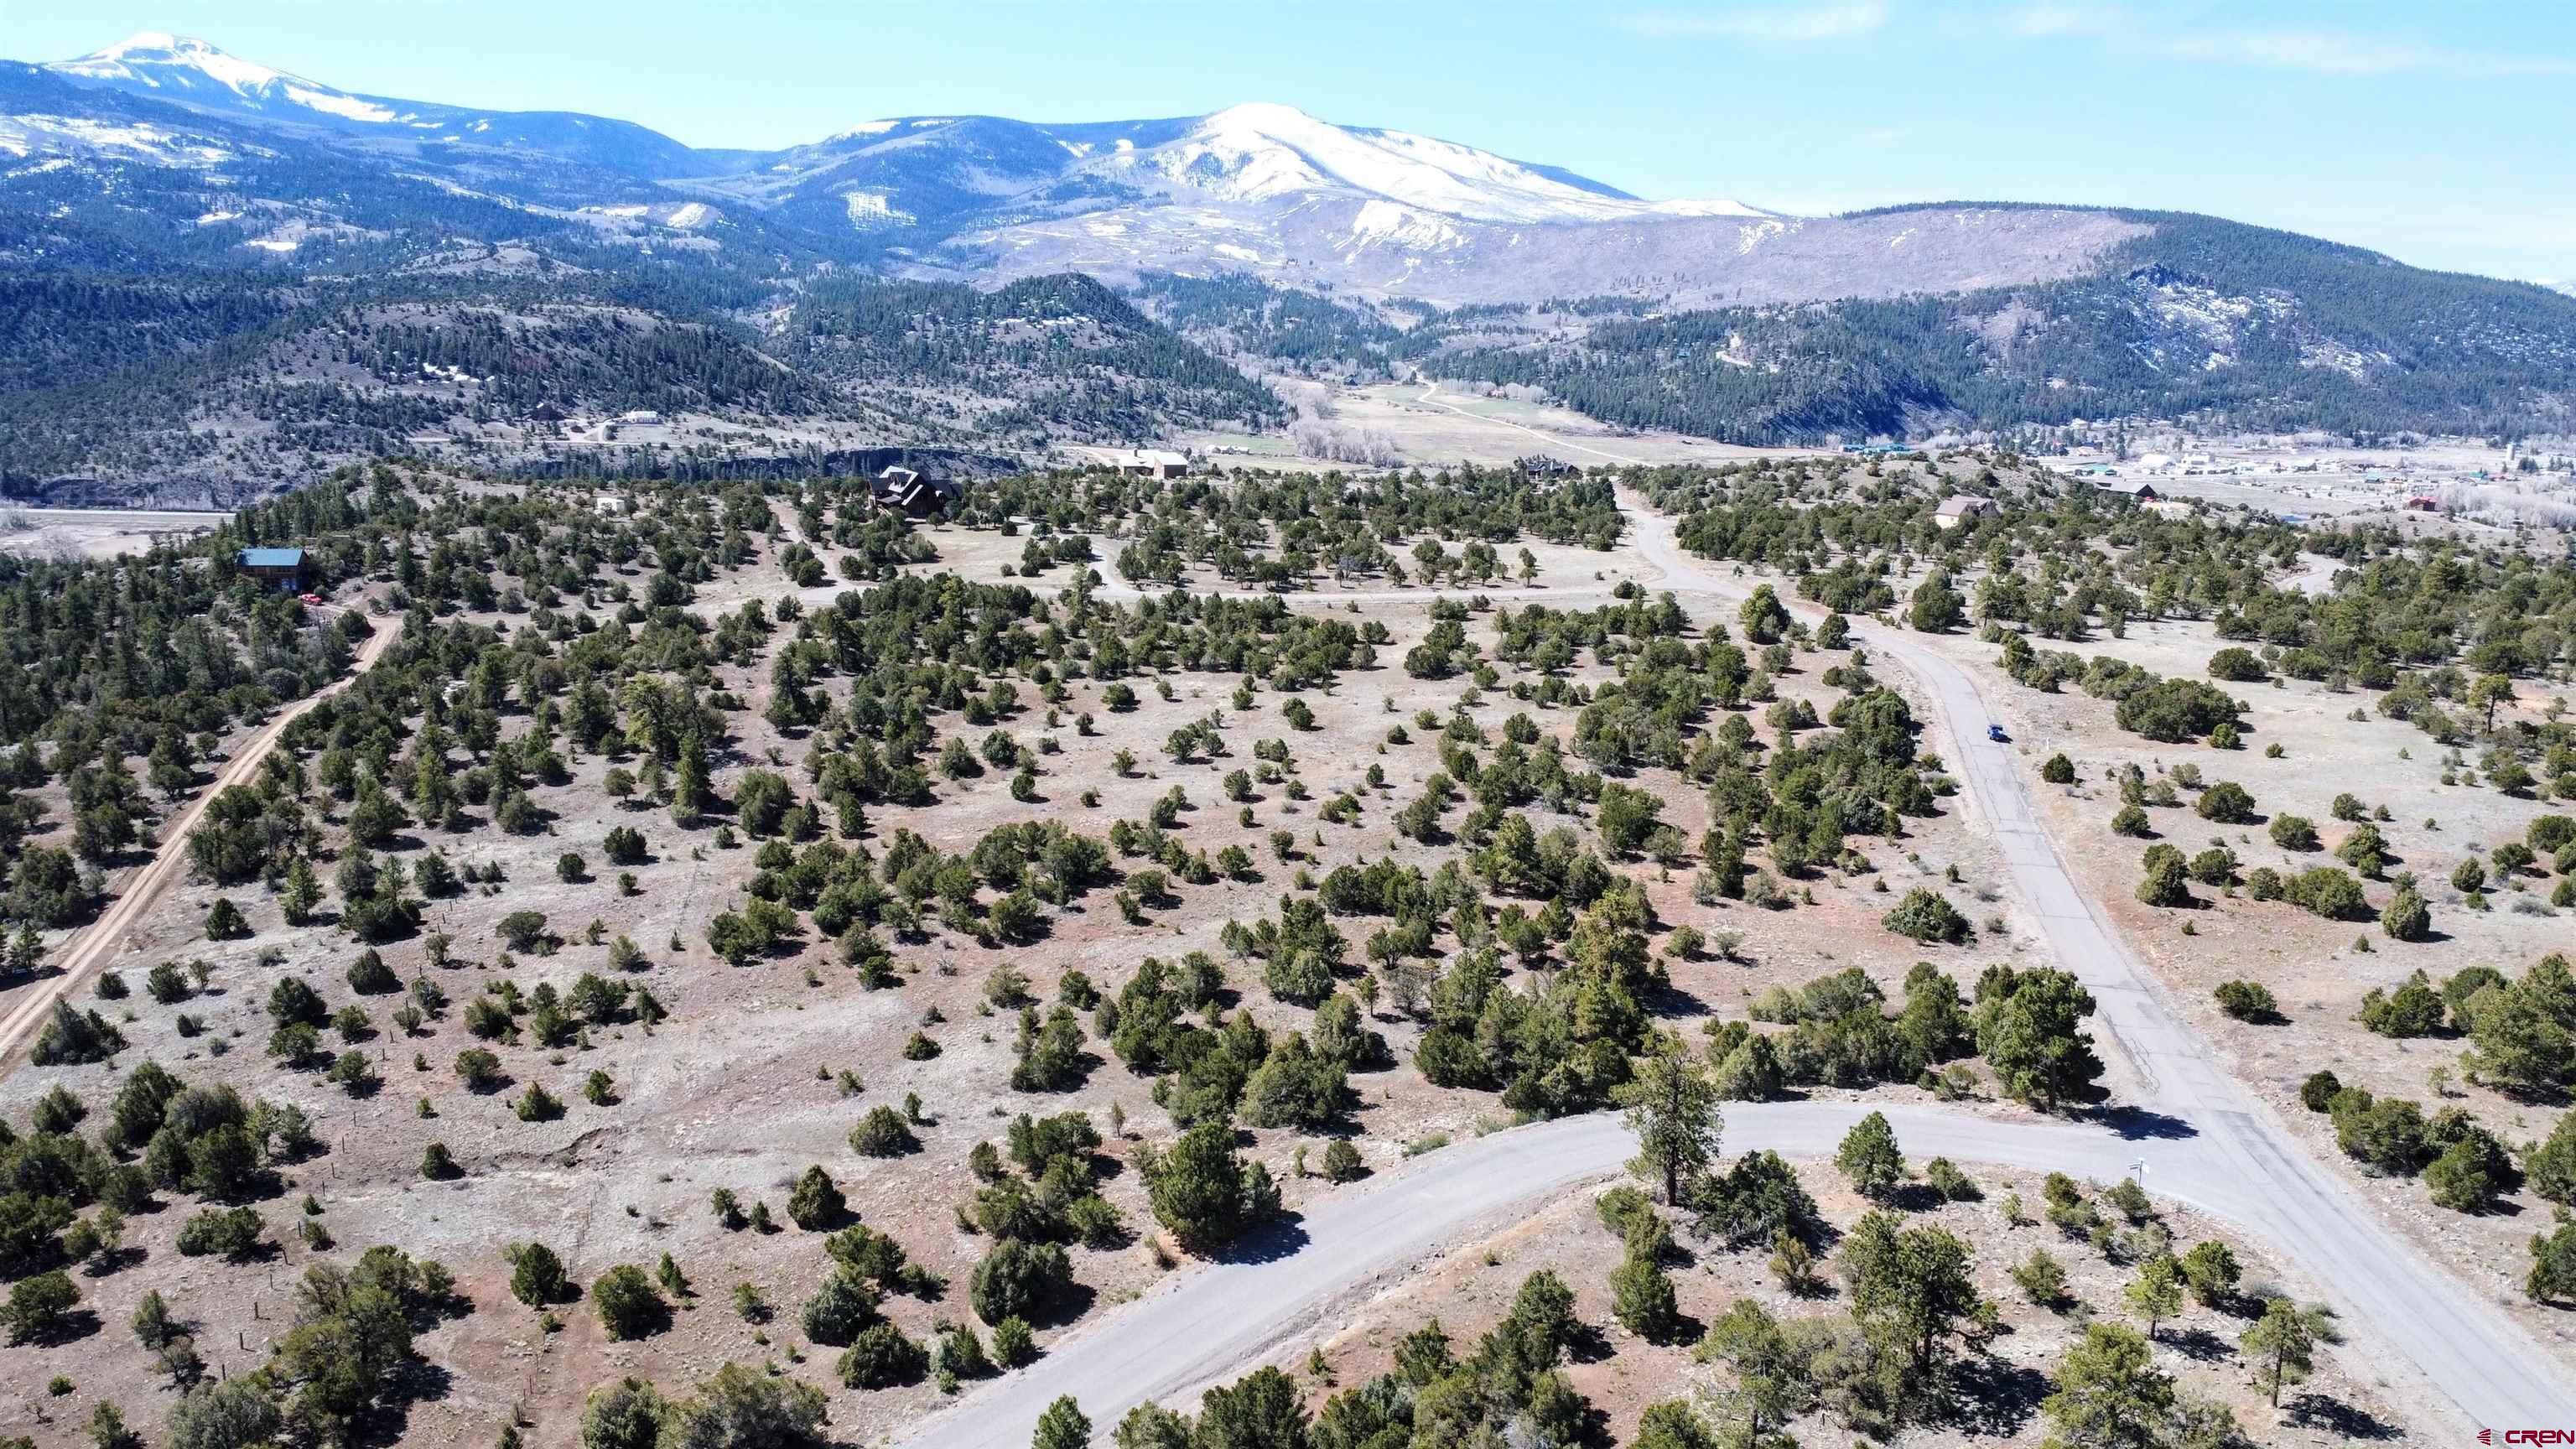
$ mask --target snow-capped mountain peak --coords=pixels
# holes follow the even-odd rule
[[[95,80],[125,80],[156,88],[166,81],[191,86],[199,76],[247,97],[259,93],[288,77],[270,68],[239,59],[202,40],[159,31],[144,31],[83,57],[56,65],[53,69]]]
[[[1658,215],[1769,215],[1734,202],[1651,203],[1565,172],[1530,165],[1463,145],[1402,131],[1337,125],[1284,103],[1244,103],[1199,118],[1171,141],[1102,156],[1095,167],[1135,179],[1157,178],[1171,185],[1231,201],[1260,202],[1313,193],[1353,194],[1417,212],[1472,221],[1517,224],[1618,220]]]
[[[50,65],[51,70],[67,76],[203,106],[220,105],[270,113],[288,105],[346,121],[381,124],[397,120],[396,110],[375,101],[236,57],[204,41],[157,31],[144,31],[89,55]]]

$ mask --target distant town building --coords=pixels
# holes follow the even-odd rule
[[[2414,495],[2407,498],[2404,505],[2406,510],[2431,513],[2440,511],[2438,500],[2433,497],[2425,495]]]
[[[657,410],[631,410],[621,414],[618,420],[622,424],[642,426],[659,425],[665,420]]]
[[[237,559],[244,574],[281,593],[299,593],[303,591],[306,574],[306,553],[301,547],[253,547],[240,550]]]
[[[1994,502],[1986,498],[1969,495],[1953,495],[1944,499],[1937,508],[1934,515],[1936,526],[1946,530],[1958,527],[1968,520],[1995,515],[1998,510]]]
[[[2142,480],[2134,482],[2096,477],[2087,480],[2092,490],[2096,493],[2124,499],[2141,504],[2154,502],[2162,496],[2151,483]]]

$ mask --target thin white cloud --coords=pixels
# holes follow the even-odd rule
[[[2126,26],[2125,12],[2113,7],[2041,3],[2023,6],[2006,14],[2005,23],[2015,34],[2037,38],[2107,35]]]
[[[2179,34],[2162,38],[2157,48],[2176,58],[2332,75],[2366,77],[2425,72],[2478,76],[2576,76],[2576,60],[2561,57],[2460,51],[2401,40],[2340,31],[2313,29],[2252,29]]]
[[[1853,38],[1877,32],[1887,21],[1887,6],[1877,0],[1863,0],[1859,3],[1728,9],[1707,11],[1657,10],[1630,14],[1621,23],[1628,29],[1652,36],[1710,36],[1769,42],[1810,42]]]
[[[2554,55],[2464,51],[2405,39],[2330,28],[2250,27],[2201,30],[2163,28],[2115,5],[2090,5],[2063,0],[2037,0],[2004,13],[2002,23],[2011,33],[2034,39],[2086,38],[2115,41],[2169,59],[2350,77],[2377,77],[2413,73],[2495,77],[2576,75],[2576,59]]]

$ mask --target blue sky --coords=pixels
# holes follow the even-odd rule
[[[75,6],[13,2],[0,25],[0,52],[24,60],[64,59],[148,28],[194,35],[248,58],[360,92],[483,106],[585,110],[643,122],[694,145],[768,147],[808,140],[877,116],[974,111],[1050,121],[1187,115],[1253,99],[1286,102],[1332,120],[1422,132],[1576,170],[1649,197],[1724,195],[1800,213],[1935,198],[2036,200],[2193,209],[2369,245],[2419,265],[2576,282],[2576,16],[2562,0],[2097,5],[2074,0],[1828,0],[1807,5],[1300,0],[1296,4],[771,0],[433,0],[425,5],[309,0],[95,0]]]

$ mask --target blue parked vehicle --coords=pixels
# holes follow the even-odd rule
[[[2001,725],[1990,723],[1987,727],[1987,738],[1994,742],[2008,742],[2008,737]]]

